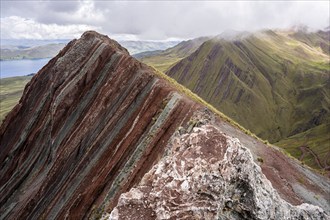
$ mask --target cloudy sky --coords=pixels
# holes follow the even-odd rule
[[[185,39],[209,35],[217,35],[227,30],[250,31],[267,28],[289,28],[295,25],[306,25],[313,29],[323,29],[329,26],[329,1],[237,1],[233,2],[221,1],[133,1],[46,1],[1,1],[1,39],[66,39],[77,38],[86,30],[93,29],[119,40],[154,40]]]

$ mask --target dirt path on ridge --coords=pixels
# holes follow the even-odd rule
[[[299,149],[301,150],[302,154],[300,158],[299,159],[301,162],[307,154],[311,154],[313,157],[315,162],[316,162],[320,169],[327,169],[328,167],[323,165],[321,162],[321,161],[317,154],[311,149],[307,146],[303,145],[304,146],[300,146]]]

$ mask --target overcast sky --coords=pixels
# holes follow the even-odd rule
[[[86,30],[94,29],[118,40],[153,40],[186,39],[200,36],[217,35],[227,30],[250,31],[267,28],[289,28],[295,25],[305,25],[314,29],[323,29],[329,26],[329,1],[241,1],[230,2],[222,1],[162,1],[158,2],[144,1],[132,2],[112,1],[6,1],[1,0],[1,39],[9,39],[13,38],[20,39],[66,39],[77,38]]]

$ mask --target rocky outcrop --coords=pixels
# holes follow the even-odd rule
[[[250,151],[241,145],[238,139],[226,135],[213,125],[207,124],[200,127],[195,127],[191,133],[181,134],[177,133],[170,144],[168,154],[147,173],[137,187],[133,188],[128,192],[121,195],[118,205],[110,215],[105,215],[104,219],[116,220],[121,219],[237,219],[327,219],[326,213],[318,207],[304,203],[299,206],[292,206],[281,198],[262,173],[260,167],[254,162]]]
[[[27,86],[19,103],[7,116],[0,128],[0,219],[77,219],[98,218],[114,210],[112,216],[119,214],[124,201],[133,192],[145,196],[147,202],[155,202],[150,208],[148,213],[160,218],[177,215],[166,210],[174,195],[159,194],[163,200],[158,200],[153,193],[146,195],[141,186],[152,184],[149,192],[167,192],[161,180],[166,174],[169,178],[163,183],[178,184],[182,193],[172,206],[186,215],[190,202],[197,207],[206,207],[210,200],[220,201],[217,206],[210,206],[211,212],[231,199],[228,205],[231,213],[244,208],[246,203],[235,196],[246,191],[258,196],[259,191],[268,190],[275,200],[279,198],[252,159],[251,154],[222,131],[239,138],[245,146],[249,147],[254,156],[259,155],[260,151],[254,151],[255,145],[267,155],[275,151],[279,160],[264,163],[262,169],[282,198],[291,203],[296,204],[307,202],[319,205],[325,210],[330,211],[324,200],[329,184],[328,180],[319,175],[312,173],[275,149],[267,147],[230,124],[216,117],[213,113],[201,114],[205,107],[189,98],[164,79],[156,75],[152,69],[129,56],[127,50],[114,41],[103,35],[91,31],[86,33],[78,40],[72,41],[54,58],[34,76]],[[325,215],[322,209],[304,205],[309,209],[305,212],[288,204],[282,200],[278,200],[284,207],[299,213],[305,213],[312,217]],[[207,185],[212,173],[217,177],[214,183],[220,183],[213,195],[209,198]],[[307,193],[320,195],[320,202],[303,196]],[[303,176],[309,183],[300,184],[295,181],[296,175]],[[260,201],[250,211],[255,216],[259,216]],[[171,163],[183,173],[173,174],[178,170],[171,170],[166,161]],[[286,170],[280,167],[290,167],[294,175],[286,175]],[[236,174],[224,172],[237,169],[242,165],[242,170]],[[299,185],[299,190],[293,190],[290,184]],[[201,212],[192,212],[190,216],[201,216]],[[223,168],[217,171],[215,167],[223,163]],[[234,157],[228,153],[230,149],[236,152]],[[191,178],[184,181],[187,174],[191,174]],[[246,189],[243,179],[250,184]],[[196,191],[189,195],[190,188]],[[269,208],[278,203],[269,203]],[[194,147],[185,146],[191,142]],[[188,171],[186,165],[192,166]],[[267,169],[271,166],[277,169]],[[198,179],[203,169],[203,175]],[[193,149],[193,153],[186,149]],[[255,182],[259,178],[262,182]],[[139,218],[136,214],[132,218]]]
[[[178,126],[190,116],[197,104],[185,99],[163,80],[155,77],[150,68],[130,57],[127,51],[114,41],[94,32],[87,32],[78,40],[73,41],[41,70],[26,87],[22,98],[19,103],[2,124],[0,135],[1,144],[0,199],[1,219],[7,218],[30,219],[45,218],[49,219],[58,218],[62,219],[68,216],[73,219],[79,219],[91,215],[96,215],[104,209],[111,209],[121,192],[125,191],[140,179],[158,157],[162,155],[164,145]]]

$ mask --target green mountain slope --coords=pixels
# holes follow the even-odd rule
[[[310,46],[314,47],[318,47],[325,53],[329,55],[330,55],[330,38],[329,31],[319,31],[315,33],[311,32],[312,33],[308,33],[301,31],[299,31],[292,34],[290,36]]]
[[[252,34],[241,34],[230,40],[218,37],[205,42],[193,53],[175,64],[166,73],[210,103],[243,126],[262,138],[284,147],[290,142],[295,146],[285,147],[293,150],[299,148],[302,142],[308,142],[305,133],[310,132],[319,139],[320,146],[309,145],[319,157],[325,158],[330,150],[330,142],[329,135],[323,134],[329,131],[330,116],[329,112],[330,102],[329,55],[320,47],[302,40],[311,37],[311,33],[299,34],[284,32],[276,32],[268,30]],[[310,161],[309,165],[315,168],[320,168],[316,162]],[[321,125],[325,126],[321,132],[315,128]],[[314,38],[320,33],[313,33]],[[292,154],[299,158],[299,153]]]
[[[195,51],[201,44],[210,39],[209,37],[199,37],[201,38],[191,39],[193,40],[184,41],[175,46],[165,50],[161,51],[146,52],[144,53],[134,55],[134,57],[147,64],[153,66],[158,69],[165,72],[169,67],[183,58],[186,57]]]
[[[325,123],[290,137],[283,140],[275,144],[283,148],[293,156],[297,158],[306,164],[315,168],[325,170],[330,170],[330,152],[329,147],[330,141],[330,137],[329,133],[330,129],[330,123]]]
[[[0,125],[5,117],[16,104],[17,104],[23,93],[23,90],[26,84],[31,80],[32,76],[18,76],[20,77],[15,77],[0,79]]]

